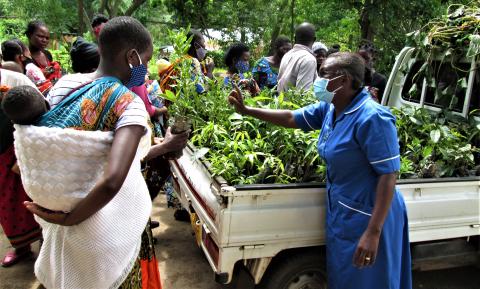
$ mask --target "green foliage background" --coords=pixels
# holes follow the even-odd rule
[[[155,53],[159,46],[173,44],[172,31],[178,31],[190,26],[199,29],[208,37],[210,29],[220,31],[222,36],[217,42],[219,49],[208,53],[221,67],[224,49],[234,41],[242,41],[250,45],[254,59],[269,53],[271,41],[279,35],[286,35],[292,38],[295,25],[305,21],[313,23],[317,28],[317,39],[330,46],[338,42],[344,50],[356,51],[359,44],[367,40],[372,42],[378,50],[376,69],[388,75],[396,55],[405,44],[407,33],[419,29],[432,19],[441,16],[452,3],[466,4],[472,1],[418,0],[414,1],[382,0],[273,0],[269,1],[251,0],[227,0],[223,1],[203,0],[102,0],[0,0],[0,41],[17,37],[26,42],[24,32],[27,22],[34,19],[40,19],[46,22],[52,33],[51,52],[67,71],[70,65],[68,53],[70,45],[65,36],[81,35],[92,41],[93,37],[86,27],[81,28],[78,11],[79,3],[84,4],[83,23],[87,23],[101,9],[100,4],[109,2],[108,16],[123,15],[134,2],[143,2],[132,14],[148,28],[154,39]],[[187,115],[193,116],[194,134],[192,142],[199,147],[208,148],[203,150],[203,155],[210,161],[214,175],[223,175],[230,183],[241,184],[264,182],[288,183],[323,179],[325,168],[315,151],[317,135],[313,133],[306,134],[298,130],[280,129],[251,118],[235,114],[231,108],[225,109],[225,89],[216,82],[208,83],[209,93],[201,98],[181,98],[182,95],[193,95],[190,77],[184,77],[185,84],[176,97],[183,100],[176,102]],[[401,177],[440,177],[478,174],[479,145],[480,127],[474,122],[457,122],[446,114],[439,123],[426,110],[393,110],[400,120],[398,124],[399,136],[402,146],[402,162]],[[271,91],[265,91],[259,96],[247,99],[248,104],[262,107],[291,109],[311,103],[312,99],[292,91],[276,99]],[[148,65],[152,76],[156,75],[155,60]],[[455,160],[450,158],[455,152]]]
[[[62,45],[64,41],[61,36],[67,34],[82,34],[88,31],[88,21],[100,10],[103,2],[108,3],[110,8],[102,12],[110,16],[120,15],[127,12],[129,6],[135,2],[143,3],[131,14],[147,26],[154,38],[156,47],[168,44],[167,28],[178,28],[190,25],[203,31],[208,36],[207,28],[222,32],[222,37],[218,42],[221,50],[234,41],[243,40],[251,46],[255,59],[269,52],[272,39],[281,34],[292,37],[294,26],[304,21],[312,22],[317,28],[317,39],[329,45],[339,43],[343,50],[355,50],[362,41],[362,34],[367,29],[361,25],[361,19],[368,19],[369,37],[379,51],[376,66],[377,70],[386,74],[390,71],[395,56],[405,44],[405,34],[419,28],[432,18],[443,14],[447,6],[453,3],[467,3],[472,1],[419,0],[411,1],[385,0],[273,0],[269,1],[251,0],[227,0],[223,1],[205,0],[90,0],[0,0],[0,41],[16,37],[24,39],[23,32],[28,21],[34,19],[40,19],[46,22],[58,43],[54,42],[53,48],[63,50]],[[83,27],[79,27],[78,7],[81,1],[84,9]],[[220,54],[214,54],[217,66],[222,66]]]

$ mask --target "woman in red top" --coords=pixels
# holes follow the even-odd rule
[[[60,64],[54,61],[51,53],[46,49],[49,43],[50,38],[50,34],[48,29],[46,25],[41,21],[36,20],[28,23],[27,28],[25,33],[28,39],[29,43],[29,48],[34,64],[38,66],[42,71],[46,79],[51,81],[53,85],[62,75]]]

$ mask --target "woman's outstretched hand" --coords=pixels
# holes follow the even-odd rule
[[[253,96],[255,96],[259,94],[260,93],[260,89],[257,83],[254,79],[243,79],[239,81],[238,84],[240,87],[241,88],[246,90]]]
[[[228,102],[232,105],[233,105],[236,111],[241,114],[244,114],[247,109],[245,105],[244,106],[243,96],[240,90],[236,84],[235,83],[233,84],[234,88],[230,93],[228,96]]]

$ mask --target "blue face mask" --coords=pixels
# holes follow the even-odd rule
[[[131,70],[130,74],[130,78],[126,85],[127,88],[131,88],[133,87],[140,86],[145,83],[145,77],[147,73],[147,67],[143,64],[141,59],[137,51],[135,49],[135,53],[137,54],[139,61],[140,64],[137,66],[133,66],[130,62],[129,65]]]
[[[240,60],[236,62],[235,67],[239,72],[240,73],[244,73],[248,71],[249,71],[249,62],[244,60]]]
[[[196,53],[197,59],[200,61],[204,60],[206,56],[207,52],[205,48],[203,48],[200,44],[196,43],[194,45]]]
[[[331,103],[336,92],[344,86],[341,86],[336,89],[332,92],[328,91],[327,87],[329,82],[343,76],[343,74],[332,79],[322,78],[317,79],[314,83],[313,88],[314,86],[314,92],[316,97],[319,101],[323,101],[329,104]]]

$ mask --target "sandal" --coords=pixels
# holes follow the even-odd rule
[[[12,266],[22,260],[32,256],[33,252],[29,249],[17,254],[17,250],[12,251],[8,252],[7,253],[4,258],[1,262],[1,266],[4,267],[8,267]]]

